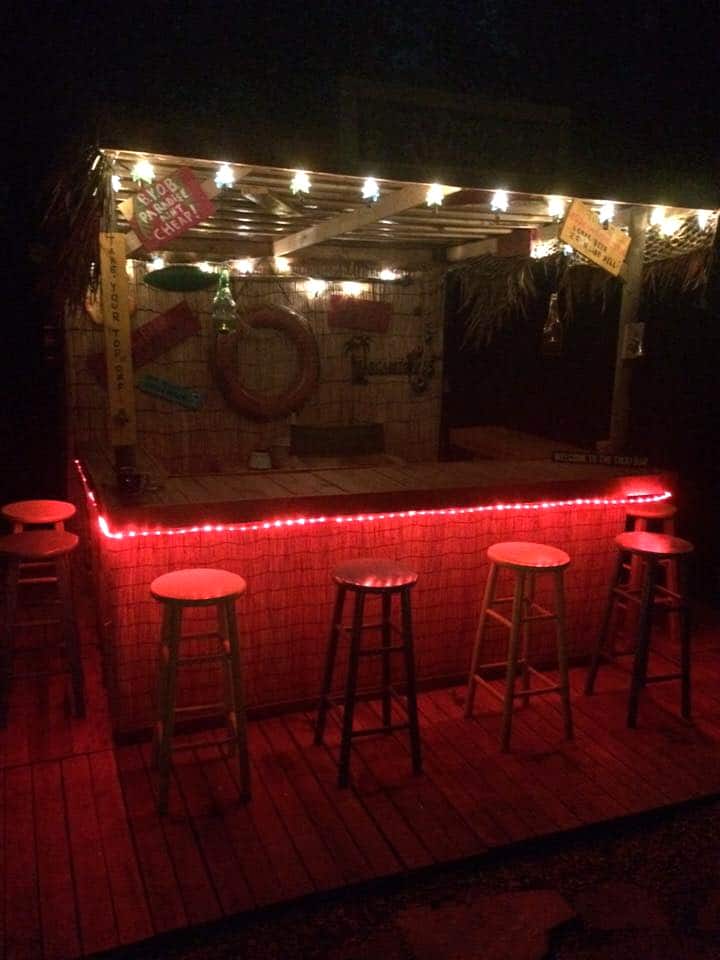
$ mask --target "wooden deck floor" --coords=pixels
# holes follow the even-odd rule
[[[490,849],[664,807],[720,791],[720,655],[715,627],[701,631],[694,653],[696,722],[690,726],[676,718],[676,689],[658,684],[644,696],[638,731],[628,731],[624,724],[626,673],[614,667],[601,672],[598,694],[590,699],[581,695],[582,671],[574,671],[576,740],[563,744],[558,705],[544,697],[516,714],[512,754],[499,754],[497,704],[480,701],[476,720],[462,719],[462,689],[441,689],[420,696],[425,773],[413,778],[404,736],[359,741],[353,760],[354,788],[343,792],[335,788],[337,725],[331,725],[328,747],[312,746],[310,716],[294,714],[251,723],[254,797],[249,805],[239,804],[236,769],[211,746],[178,754],[169,815],[160,819],[154,809],[154,782],[146,746],[113,747],[94,648],[85,652],[90,702],[86,721],[69,719],[63,678],[15,682],[8,729],[0,734],[2,835],[0,871],[4,957],[71,958],[272,903],[485,853]],[[376,723],[372,705],[360,710],[362,723]]]

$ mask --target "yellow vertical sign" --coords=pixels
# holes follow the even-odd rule
[[[130,322],[128,302],[128,281],[126,271],[125,235],[118,233],[100,233],[101,292],[104,323],[105,347],[110,423],[110,439],[113,446],[130,446],[136,443],[136,427]]]

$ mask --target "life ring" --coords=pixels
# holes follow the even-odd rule
[[[267,396],[250,391],[237,381],[237,345],[241,336],[238,332],[216,333],[213,344],[211,362],[217,384],[228,402],[236,411],[253,420],[266,421],[282,418],[301,408],[316,387],[319,379],[320,363],[317,342],[309,321],[302,315],[284,306],[264,306],[243,316],[244,322],[255,329],[272,329],[283,333],[297,349],[299,373],[286,390],[279,394]]]

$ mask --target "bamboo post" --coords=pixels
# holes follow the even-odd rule
[[[610,422],[609,437],[607,445],[610,452],[621,452],[627,443],[630,423],[630,405],[633,362],[624,358],[624,348],[629,324],[637,321],[641,294],[643,265],[648,217],[647,210],[643,207],[633,207],[630,214],[629,231],[631,241],[625,265],[624,282],[621,298]]]

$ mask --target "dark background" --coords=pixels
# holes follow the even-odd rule
[[[16,4],[4,14],[4,54],[12,72],[5,88],[8,131],[2,198],[7,284],[3,315],[2,384],[3,499],[62,491],[62,387],[58,320],[36,289],[39,274],[51,274],[40,223],[49,185],[79,145],[94,142],[228,158],[323,167],[323,151],[341,120],[340,77],[344,74],[491,98],[529,100],[571,108],[584,148],[583,161],[589,178],[594,164],[603,176],[645,175],[659,199],[669,183],[715,198],[703,205],[718,207],[718,3],[661,0],[554,3],[446,0],[442,3],[177,3],[149,3]],[[634,437],[660,464],[684,467],[694,502],[701,497],[713,514],[718,475],[715,374],[717,310],[711,301],[704,309],[687,311],[683,304],[668,304],[654,324],[650,360],[636,379]],[[564,399],[534,386],[547,400],[529,407],[528,429],[539,429],[546,413],[559,418],[570,440],[591,427],[600,438],[606,363],[613,346],[589,316],[572,331]],[[501,343],[504,357],[523,348]],[[544,366],[535,377],[553,379],[553,371]]]

